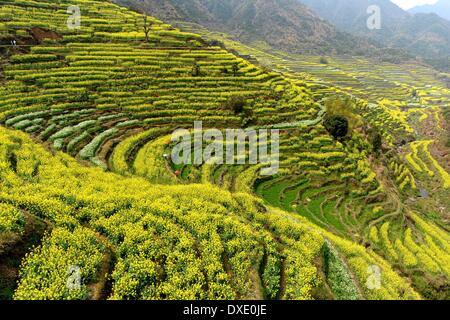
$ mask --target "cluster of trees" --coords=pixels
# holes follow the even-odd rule
[[[353,102],[349,99],[335,98],[337,99],[329,99],[325,104],[327,108],[327,113],[323,121],[323,125],[330,135],[336,140],[342,140],[350,135],[353,129],[362,125],[364,121],[352,110],[354,109]],[[379,130],[375,127],[371,127],[365,132],[372,147],[372,151],[377,154],[381,151],[383,144],[383,137]]]
[[[328,132],[336,139],[341,139],[345,138],[348,134],[352,132],[354,128],[358,127],[362,125],[362,121],[361,117],[354,112],[354,103],[350,98],[338,97],[336,98],[330,98],[325,101],[325,105],[327,112],[323,123]]]

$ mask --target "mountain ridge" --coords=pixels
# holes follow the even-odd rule
[[[429,4],[425,5],[417,6],[408,10],[408,12],[413,13],[411,14],[424,13],[434,13],[445,19],[449,20],[450,22],[450,0],[439,0],[437,3],[433,4]]]
[[[421,57],[427,62],[441,68],[447,64],[450,56],[450,22],[433,13],[421,13],[413,14],[403,10],[389,0],[297,0],[309,7],[320,16],[329,21],[341,31],[352,33],[362,36],[366,36],[388,47],[401,48],[405,49],[414,54]],[[381,30],[369,30],[367,27],[367,20],[370,16],[367,12],[367,8],[372,5],[376,5],[380,7],[381,11]]]

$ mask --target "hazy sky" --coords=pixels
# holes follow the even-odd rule
[[[437,2],[439,0],[390,0],[395,3],[404,9],[409,9],[418,5],[431,4],[433,4]]]

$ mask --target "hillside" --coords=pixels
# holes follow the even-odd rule
[[[393,79],[383,82],[380,70],[371,71],[371,62],[360,59],[321,62],[318,56],[303,64],[289,56],[276,60],[277,73],[260,64],[253,64],[223,47],[209,46],[210,40],[194,32],[182,31],[152,16],[145,16],[105,1],[63,0],[56,2],[44,0],[0,0],[0,38],[20,44],[5,47],[0,68],[0,299],[421,299],[449,299],[450,247],[448,206],[450,177],[439,139],[440,129],[429,134],[427,129],[442,125],[438,106],[450,96],[425,68],[407,66],[408,73],[383,64],[381,70]],[[169,155],[174,146],[170,133],[182,127],[193,135],[193,122],[201,120],[206,127],[224,131],[231,128],[279,129],[279,171],[275,176],[262,175],[263,164],[175,164]],[[324,118],[339,109],[353,121],[351,129],[343,139],[334,139],[323,123]],[[79,4],[83,14],[80,30],[67,28],[67,6]],[[79,289],[67,287],[67,270],[80,270],[82,281]],[[377,152],[371,139],[372,131],[377,129],[383,144]],[[241,112],[232,101],[244,101]],[[152,27],[146,38],[144,25]],[[352,75],[348,65],[359,72]]]
[[[338,27],[342,31],[363,35],[373,39],[386,46],[405,49],[412,53],[421,57],[426,61],[445,70],[449,70],[448,65],[450,58],[450,22],[434,14],[421,14],[413,15],[403,10],[394,4],[389,0],[379,0],[375,1],[367,0],[298,0],[302,3],[306,5],[319,15]],[[382,20],[382,26],[380,30],[367,30],[367,21],[369,16],[366,12],[369,5],[377,5],[381,8]]]
[[[267,298],[304,299],[333,297],[342,299],[377,298],[408,299],[419,298],[418,294],[378,256],[312,225],[304,219],[262,206],[256,199],[244,194],[231,194],[210,185],[199,185],[168,187],[152,185],[140,178],[124,178],[95,169],[82,167],[64,154],[52,155],[31,141],[26,135],[0,128],[1,176],[2,182],[10,187],[2,192],[2,209],[15,214],[11,220],[11,230],[20,234],[32,215],[46,221],[53,229],[42,241],[41,247],[33,251],[23,262],[18,287],[14,295],[14,299],[96,299],[101,298],[124,299],[255,299]],[[360,288],[365,279],[364,270],[373,264],[380,265],[384,278],[382,288],[376,291]],[[67,268],[75,264],[82,269],[83,285],[79,290],[67,290],[65,277]],[[102,271],[112,261],[116,261],[107,272],[112,272],[112,292],[102,292],[105,281]],[[324,258],[324,265],[330,270],[327,279],[317,263],[323,248],[327,248],[329,258]],[[15,155],[17,166],[11,166],[11,154]],[[30,176],[30,165],[38,172]],[[280,272],[285,274],[285,279],[281,281]],[[3,246],[0,254],[6,254]],[[19,218],[24,211],[24,218]]]
[[[450,21],[450,0],[439,0],[434,4],[418,6],[417,6],[407,11],[413,14],[420,13],[434,13]]]
[[[343,32],[339,32],[331,25],[314,14],[296,0],[194,0],[184,1],[170,0],[166,1],[152,0],[137,1],[133,0],[114,0],[114,2],[149,14],[167,20],[179,20],[196,22],[207,27],[212,30],[220,31],[232,34],[239,40],[248,43],[263,41],[271,46],[292,52],[315,54],[335,53],[340,54],[360,54],[374,47],[364,37],[355,37]]]

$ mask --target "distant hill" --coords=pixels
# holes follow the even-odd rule
[[[397,27],[409,18],[410,14],[400,8],[389,0],[297,0],[306,5],[323,18],[332,23],[338,28],[350,32],[360,32],[367,36],[384,37],[393,33]],[[382,15],[382,30],[369,31],[367,27],[367,20],[369,16],[366,11],[370,5],[379,5]]]
[[[450,21],[450,0],[439,0],[436,4],[428,5],[424,5],[415,7],[409,10],[409,12],[414,14],[419,13],[434,13]]]
[[[374,48],[373,43],[362,37],[354,36],[342,31],[338,31],[334,26],[320,17],[296,0],[141,0],[113,0],[113,2],[141,11],[168,21],[175,20],[184,20],[198,23],[212,30],[230,33],[242,42],[264,41],[275,48],[290,52],[310,54],[362,54]]]
[[[403,10],[389,0],[297,0],[309,7],[319,15],[333,24],[342,31],[353,33],[362,36],[367,36],[377,41],[386,46],[406,49],[414,54],[423,57],[427,62],[446,61],[450,54],[450,22],[442,18],[435,14],[426,14],[422,13],[414,15]],[[366,9],[371,5],[378,5],[381,9],[381,20],[382,26],[381,30],[369,30],[367,27],[367,20],[369,16]],[[440,64],[434,66],[442,66]]]

